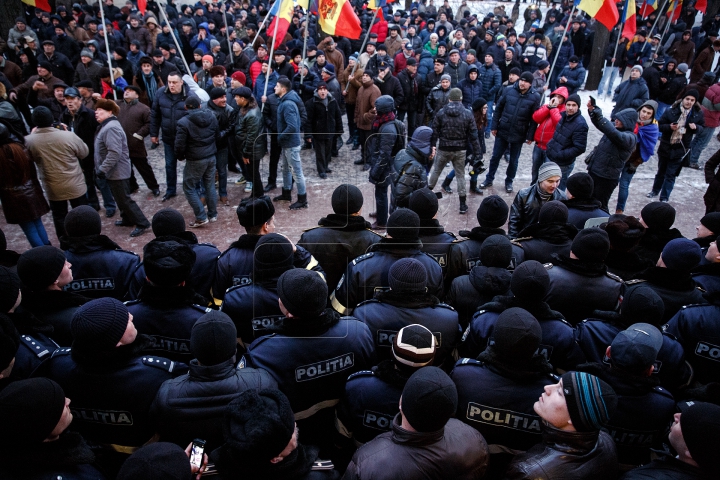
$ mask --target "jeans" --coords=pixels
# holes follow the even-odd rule
[[[24,222],[19,224],[29,242],[33,248],[38,246],[51,245],[41,219],[40,217],[32,221]]]
[[[145,182],[148,188],[152,191],[159,190],[159,186],[151,166],[150,166],[146,157],[130,157],[131,163],[133,167],[138,170],[138,172]],[[132,169],[131,170],[131,175],[129,183],[131,192],[139,188],[136,178]]]
[[[575,161],[568,165],[560,166],[561,173],[561,179],[558,187],[561,192],[565,192],[567,181],[575,166]]]
[[[511,186],[517,171],[519,158],[523,143],[510,143],[500,136],[496,136],[489,167],[485,182],[488,183],[492,183],[499,165],[500,159],[503,155],[506,149],[510,148],[510,159],[506,171],[505,186]]]
[[[485,129],[486,134],[491,132],[491,126],[494,109],[494,101],[488,100],[487,103],[487,125]]]
[[[166,184],[166,195],[175,195],[177,192],[177,161],[174,150],[174,144],[163,142],[165,158]]]
[[[122,222],[126,225],[134,225],[139,228],[150,228],[150,223],[134,200],[130,197],[129,182],[128,178],[123,180],[107,180],[108,185],[118,205],[121,215]]]
[[[659,119],[661,117],[665,110],[667,110],[671,105],[658,101],[658,110],[655,116],[656,119]]]
[[[599,96],[603,94],[603,90],[606,82],[609,82],[606,89],[607,95],[612,95],[614,82],[619,73],[619,67],[607,66],[603,70],[603,74],[601,79],[597,90]]]
[[[292,184],[293,178],[297,186],[297,191],[298,195],[306,195],[306,190],[305,179],[303,173],[300,155],[300,146],[287,148],[282,148],[281,157],[282,161],[283,189],[287,190],[292,189]]]
[[[532,158],[531,184],[532,185],[537,182],[539,167],[548,160],[546,150],[541,149],[537,144],[533,147]]]
[[[218,150],[216,154],[216,168],[218,175],[218,186],[219,196],[223,197],[227,197],[227,189],[228,167],[228,159],[229,153],[227,148],[223,148]]]
[[[86,195],[84,193],[83,195],[74,199],[59,201],[48,200],[52,214],[54,225],[58,239],[66,235],[64,225],[64,221],[68,211],[67,204],[69,200],[71,208],[75,208],[79,206],[88,204]]]
[[[199,160],[187,160],[183,172],[183,191],[188,202],[193,210],[197,221],[204,222],[209,217],[217,217],[217,203],[218,197],[214,187],[214,183],[216,168],[216,157],[214,156]],[[202,204],[196,187],[198,183],[202,183],[206,192],[207,213],[206,215],[205,208]]]
[[[618,197],[616,206],[616,210],[624,211],[629,193],[629,187],[633,177],[635,173],[635,170],[631,173],[628,169],[630,163],[626,163],[624,166],[620,177]]]
[[[464,172],[466,152],[465,150],[455,151],[448,151],[438,150],[430,174],[428,182],[428,187],[432,190],[435,186],[440,174],[449,162],[452,163],[457,181],[457,187],[459,196],[466,197],[465,174],[465,170]]]
[[[391,181],[387,180],[381,184],[376,184],[375,187],[376,215],[376,224],[383,226],[387,226],[389,204],[388,195],[388,187]]]
[[[707,146],[715,132],[715,128],[706,126],[700,133],[695,135],[692,141],[690,146],[691,150],[690,163],[692,165],[696,165],[699,161],[699,157],[702,152]]]
[[[684,147],[680,144],[670,146],[660,143],[658,150],[658,170],[654,179],[652,191],[660,194],[659,200],[663,201],[667,201],[674,187],[674,183],[682,168],[682,163],[684,156]]]
[[[103,204],[107,214],[114,214],[117,208],[117,205],[113,195],[107,183],[106,179],[99,178],[95,175],[94,181],[96,186],[100,190],[103,200]]]

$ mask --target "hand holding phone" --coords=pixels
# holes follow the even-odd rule
[[[207,441],[200,439],[196,439],[191,443],[190,450],[190,463],[194,473],[195,472],[199,471],[203,464],[205,446]]]

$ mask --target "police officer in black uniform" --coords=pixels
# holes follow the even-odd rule
[[[225,313],[232,319],[237,329],[238,336],[244,346],[249,345],[254,339],[267,333],[266,329],[284,316],[279,306],[277,287],[278,278],[287,270],[293,269],[294,245],[285,237],[274,232],[260,237],[254,252],[254,262],[252,274],[252,282],[231,287],[226,293],[221,309]]]
[[[216,304],[220,304],[229,288],[233,286],[250,283],[253,270],[253,257],[256,245],[262,236],[275,231],[274,217],[275,209],[269,197],[263,196],[258,198],[250,197],[243,200],[236,210],[240,225],[244,227],[247,233],[241,236],[218,258],[216,271],[212,291]],[[297,267],[324,273],[317,260],[304,247],[296,246],[293,258],[293,265]]]
[[[191,328],[209,309],[203,305],[204,299],[185,284],[196,261],[195,253],[188,245],[172,240],[161,240],[155,239],[145,245],[143,254],[146,282],[140,291],[138,300],[131,301],[126,303],[128,310],[133,316],[135,326],[139,333],[151,337],[154,343],[144,351],[144,353],[160,355],[176,361],[187,363],[193,358],[190,348]]]
[[[538,262],[530,260],[519,265],[513,273],[510,288],[514,296],[500,296],[480,307],[463,335],[462,343],[459,347],[460,354],[469,358],[476,358],[479,353],[484,350],[490,340],[494,326],[500,313],[512,307],[519,307],[528,311],[540,324],[542,331],[542,341],[537,349],[556,369],[564,371],[572,370],[577,365],[585,361],[584,355],[574,340],[574,332],[572,327],[559,312],[551,309],[543,300],[547,291],[549,280],[547,270]]]
[[[105,451],[128,454],[151,439],[155,432],[149,413],[150,407],[161,384],[187,371],[187,367],[165,358],[140,353],[153,343],[151,338],[137,333],[130,314],[124,304],[112,298],[93,299],[75,312],[72,323],[73,348],[62,348],[57,350],[48,362],[46,375],[60,384],[68,397],[72,398],[73,428],[90,441],[105,446]]]
[[[10,377],[12,374],[20,341],[19,335],[11,320],[5,315],[0,313],[0,391],[7,386],[11,382]]]
[[[381,236],[370,229],[370,223],[365,220],[362,215],[363,198],[362,193],[356,186],[348,184],[342,184],[335,189],[332,195],[331,202],[333,213],[320,219],[317,226],[304,231],[298,243],[317,259],[325,272],[327,283],[330,288],[334,288],[345,271],[348,264],[355,258],[365,253],[369,246],[379,241]]]
[[[412,324],[420,324],[429,329],[436,337],[438,347],[435,357],[435,365],[440,366],[448,359],[457,344],[462,333],[459,325],[457,312],[450,306],[441,302],[437,297],[427,292],[427,272],[422,263],[412,258],[404,258],[396,261],[389,269],[388,276],[389,290],[376,292],[375,297],[359,304],[354,311],[354,316],[368,326],[374,338],[377,358],[381,360],[393,358],[391,351],[394,339],[399,329]]]
[[[443,275],[446,275],[450,247],[456,238],[453,233],[445,231],[436,218],[438,207],[438,200],[436,194],[432,192],[429,188],[425,187],[414,192],[410,196],[408,201],[410,210],[414,211],[420,218],[420,229],[419,238],[423,245],[421,250],[434,258],[442,268]]]
[[[60,239],[61,247],[65,252],[66,258],[73,266],[73,280],[63,288],[64,290],[78,293],[89,298],[111,297],[122,301],[126,297],[132,278],[140,263],[140,257],[134,253],[123,250],[111,238],[101,234],[101,219],[96,210],[88,205],[84,205],[72,209],[65,218],[65,230],[67,234]]]
[[[488,478],[497,478],[512,457],[508,455],[508,451],[516,450],[525,451],[541,440],[541,418],[534,412],[533,405],[542,394],[545,386],[559,381],[551,373],[553,368],[544,356],[537,353],[542,339],[542,329],[537,320],[523,308],[512,307],[502,312],[497,318],[492,335],[492,339],[485,350],[476,359],[461,358],[450,375],[458,390],[458,401],[457,418],[476,429],[484,436],[490,447],[491,459]]]
[[[422,325],[414,324],[399,329],[392,342],[392,358],[383,360],[371,369],[358,372],[348,378],[344,395],[337,409],[338,421],[337,427],[341,434],[354,440],[355,445],[359,446],[371,440],[381,433],[391,430],[393,418],[399,413],[399,401],[404,387],[411,375],[420,368],[432,364],[435,356],[436,348],[436,340],[432,332]]]
[[[401,208],[392,213],[388,219],[387,236],[369,248],[367,253],[355,259],[348,265],[347,269],[330,298],[333,308],[343,315],[349,315],[358,304],[373,297],[377,291],[389,289],[388,272],[393,263],[401,258],[414,258],[425,266],[428,278],[428,293],[441,298],[443,290],[443,282],[441,266],[429,255],[421,251],[422,245],[418,237],[420,224],[419,216],[409,209]]]
[[[208,243],[200,243],[194,233],[186,230],[185,220],[181,213],[171,208],[163,208],[152,217],[152,229],[156,239],[163,241],[168,240],[176,241],[187,245],[192,249],[196,257],[195,263],[189,276],[185,281],[187,286],[193,289],[195,293],[204,297],[205,301],[196,303],[207,305],[211,299],[211,289],[214,278],[217,260],[220,254],[219,250],[215,245]],[[146,280],[145,270],[142,263],[137,270],[130,288],[129,297],[137,300],[139,292]]]
[[[663,343],[663,336],[657,328],[647,323],[637,323],[620,332],[607,349],[606,355],[609,359],[609,365],[601,363],[588,363],[578,366],[578,371],[590,373],[607,382],[616,391],[618,403],[615,413],[611,415],[606,425],[607,431],[613,438],[617,447],[618,461],[622,464],[636,466],[650,462],[650,449],[660,447],[667,428],[676,410],[675,400],[669,391],[661,387],[659,379],[652,374],[658,353]]]
[[[479,306],[489,302],[498,295],[503,296],[510,294],[511,273],[508,269],[512,256],[512,245],[509,239],[503,235],[492,235],[484,241],[480,250],[480,261],[473,267],[468,275],[462,275],[454,279],[446,296],[445,300],[457,310],[460,324],[464,332]]]
[[[659,328],[662,324],[664,308],[662,300],[652,288],[642,284],[634,288],[626,289],[619,311],[595,311],[591,318],[584,320],[575,327],[575,339],[582,350],[588,362],[610,364],[606,354],[606,350],[618,333],[635,323],[648,323]],[[692,378],[693,371],[686,362],[684,349],[673,335],[663,333],[663,344],[658,353],[652,376],[658,377],[662,386],[673,393],[688,386]]]
[[[278,280],[277,287],[280,307],[285,317],[272,326],[272,333],[253,341],[239,366],[250,366],[267,370],[277,382],[281,390],[288,396],[299,427],[303,432],[304,441],[327,449],[336,430],[334,407],[343,395],[347,376],[370,367],[374,362],[374,345],[370,331],[366,325],[352,317],[342,317],[332,309],[327,308],[327,286],[320,274],[295,267],[283,273]]]
[[[578,231],[574,226],[568,223],[568,208],[560,201],[554,200],[546,203],[541,207],[538,217],[538,222],[530,225],[523,229],[513,241],[513,256],[518,264],[527,260],[535,260],[541,263],[546,263],[552,261],[552,254],[569,256],[572,242]]]
[[[462,238],[457,240],[450,249],[446,279],[446,285],[451,285],[452,281],[459,276],[468,274],[473,267],[480,262],[480,249],[484,240],[493,235],[506,235],[506,231],[502,228],[508,220],[509,208],[506,202],[499,195],[491,195],[483,199],[477,211],[476,215],[479,225],[468,231],[461,230],[459,234]],[[511,270],[515,267],[511,264]]]

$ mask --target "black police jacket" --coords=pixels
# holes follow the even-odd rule
[[[609,359],[605,356],[606,350],[618,333],[634,322],[632,319],[625,319],[623,324],[619,314],[612,312],[602,312],[598,311],[593,314],[593,318],[584,320],[575,327],[575,339],[588,362],[609,364]],[[661,385],[672,392],[676,392],[681,388],[687,387],[692,378],[692,371],[685,360],[685,353],[682,346],[673,335],[663,332],[663,344],[660,349],[654,366],[653,377],[657,377]]]
[[[247,346],[257,338],[268,333],[266,329],[272,326],[279,320],[284,317],[278,304],[277,277],[261,280],[256,279],[256,283],[235,286],[230,288],[226,293],[221,309],[225,313],[232,319],[236,327],[238,338],[242,339],[243,344]]]
[[[450,306],[440,302],[437,298],[432,295],[423,293],[419,294],[397,293],[391,290],[386,292],[378,292],[373,299],[360,303],[354,311],[354,317],[367,325],[371,332],[375,343],[376,356],[381,360],[393,358],[392,349],[393,342],[398,331],[407,325],[418,324],[423,325],[433,333],[436,339],[436,351],[433,365],[440,366],[449,357],[457,344],[462,333],[459,325],[457,312]]]
[[[650,461],[650,449],[660,447],[668,427],[672,422],[676,407],[675,401],[671,393],[659,385],[659,379],[652,377],[642,377],[630,374],[608,365],[597,363],[588,363],[577,366],[577,370],[592,374],[608,383],[616,393],[618,402],[617,407],[604,429],[612,437],[616,444],[618,460],[621,464],[640,465]]]
[[[185,283],[186,286],[191,288],[195,293],[200,295],[206,299],[203,305],[209,303],[212,298],[211,290],[215,274],[217,260],[220,255],[220,251],[215,245],[208,243],[199,243],[196,236],[193,232],[185,231],[172,235],[156,237],[156,240],[163,241],[175,241],[186,244],[192,249],[196,256],[196,260],[188,277]],[[133,300],[138,298],[140,290],[146,282],[146,276],[144,266],[141,262],[134,276],[129,291],[128,297]]]
[[[324,408],[334,407],[342,396],[348,375],[372,366],[374,347],[371,334],[367,326],[352,317],[342,317],[331,309],[327,309],[317,318],[285,318],[274,325],[272,334],[259,338],[252,343],[240,363],[240,367],[250,366],[268,371],[289,399],[297,420],[305,420]]]
[[[329,289],[336,287],[348,264],[355,258],[365,253],[370,245],[378,242],[382,237],[370,229],[370,225],[362,216],[342,215],[332,213],[320,219],[317,226],[304,231],[297,244],[307,250],[319,263],[325,272]]]
[[[117,244],[105,235],[93,235],[84,237],[62,237],[61,242],[61,247],[64,251],[68,262],[72,263],[73,280],[65,286],[64,290],[81,294],[90,298],[110,297],[120,300],[125,299],[133,276],[140,263],[140,257],[134,253],[122,250]]]
[[[456,236],[450,232],[446,232],[436,219],[420,219],[420,230],[419,237],[422,244],[421,250],[434,258],[442,268],[443,277],[447,270],[449,251],[453,242],[456,240]]]
[[[543,422],[542,442],[533,447],[525,453],[515,456],[504,478],[508,480],[567,478],[589,480],[604,480],[616,478],[618,467],[616,449],[612,438],[605,431],[579,432],[563,431]]]
[[[35,374],[42,376],[42,366],[60,346],[49,337],[53,332],[52,326],[39,320],[29,312],[21,310],[7,314],[15,326],[20,336],[20,343],[15,354],[15,362],[9,378],[12,381],[20,380],[29,378]]]
[[[702,292],[689,274],[661,267],[653,266],[637,275],[638,279],[632,280],[626,282],[629,288],[636,288],[640,284],[645,285],[653,289],[663,301],[664,307],[663,322],[667,322],[685,305],[706,303]]]
[[[707,293],[715,293],[720,292],[720,264],[714,263],[707,263],[709,264],[700,265],[693,270],[692,277],[696,284],[700,287]]]
[[[462,338],[462,342],[458,348],[461,355],[470,358],[476,358],[487,346],[492,334],[496,320],[503,311],[513,307],[520,307],[531,313],[538,321],[542,330],[542,341],[536,353],[540,354],[551,363],[554,368],[565,371],[573,370],[577,364],[585,362],[585,357],[574,339],[574,332],[572,326],[566,321],[561,313],[553,310],[544,302],[525,303],[520,301],[515,297],[497,297],[491,302],[481,306],[473,317]]]
[[[160,441],[167,441],[181,445],[188,445],[195,437],[206,440],[206,453],[224,444],[223,429],[225,407],[237,396],[248,389],[278,388],[275,381],[265,370],[250,368],[235,369],[235,356],[217,365],[206,366],[199,364],[197,360],[190,360],[188,373],[163,383],[159,390],[151,408],[151,416],[156,426],[156,430],[160,435]]]
[[[224,252],[218,258],[212,290],[212,295],[216,300],[223,301],[226,290],[233,286],[251,283],[252,279],[254,249],[261,237],[260,235],[244,234]],[[296,268],[303,268],[316,271],[324,275],[324,271],[315,258],[301,246],[296,246],[293,263]]]
[[[577,233],[577,229],[572,225],[568,224],[542,224],[536,223],[527,227],[520,232],[517,238],[512,241],[513,245],[513,256],[518,264],[528,260],[534,260],[542,263],[546,263],[552,261],[552,254],[557,254],[569,257],[572,241]]]
[[[711,478],[704,474],[700,468],[689,464],[679,460],[673,455],[668,452],[663,452],[664,454],[647,464],[629,471],[622,476],[620,480],[708,480]]]
[[[139,299],[125,303],[128,309],[133,316],[133,321],[139,333],[150,336],[154,342],[142,352],[148,354],[159,355],[175,361],[187,363],[194,358],[190,350],[190,340],[192,328],[198,319],[211,310],[194,302],[203,303],[203,298],[195,293],[188,287],[183,286],[167,287],[157,287],[147,282],[141,290]]]
[[[42,322],[53,327],[52,334],[48,335],[59,345],[65,347],[71,345],[73,340],[71,329],[72,318],[76,310],[91,299],[78,294],[61,290],[30,291],[22,289],[22,303],[17,311],[30,313],[36,317]]]
[[[605,264],[609,272],[625,280],[629,280],[635,277],[647,269],[653,266],[647,259],[642,257],[633,251],[625,252],[611,249],[606,257]]]
[[[47,377],[57,382],[63,389],[67,397],[72,398],[73,429],[89,440],[99,443],[136,447],[143,445],[156,433],[149,413],[150,407],[161,384],[165,381],[187,372],[187,366],[161,357],[140,354],[153,342],[149,336],[139,335],[132,344],[115,348],[109,351],[98,351],[90,349],[68,348],[59,348],[48,362]]]
[[[491,301],[494,297],[499,296],[510,295],[510,288],[511,272],[505,268],[491,267],[476,265],[469,274],[455,278],[445,298],[446,302],[454,307],[458,313],[458,318],[463,331],[467,328],[474,314],[480,306]]]
[[[667,243],[674,239],[683,237],[679,230],[675,228],[665,230],[661,230],[652,228],[647,228],[639,243],[632,251],[636,253],[641,257],[648,260],[652,265],[656,265],[662,251]]]
[[[717,320],[720,315],[720,294],[715,293],[705,296],[710,305],[685,305],[680,310],[663,328],[663,332],[673,335],[683,347],[687,356],[687,360],[692,366],[695,380],[701,384],[706,384],[712,382],[717,382],[720,377],[720,324]]]
[[[533,411],[533,405],[543,393],[546,385],[557,383],[557,378],[550,374],[531,370],[509,374],[509,369],[500,370],[487,362],[462,357],[456,364],[450,376],[457,388],[458,396],[457,418],[480,432],[488,443],[491,454],[509,450],[525,451],[541,441],[541,418]]]
[[[506,236],[505,231],[501,229],[482,227],[478,226],[469,231],[461,230],[459,234],[462,238],[455,241],[450,250],[446,278],[446,286],[449,287],[454,279],[460,276],[469,274],[472,268],[477,265],[481,265],[480,255],[480,251],[483,241],[493,235],[501,235]],[[512,259],[508,270],[514,270],[514,263]]]
[[[553,262],[546,265],[550,281],[545,300],[550,307],[562,313],[565,318],[570,324],[574,325],[589,317],[594,310],[601,310],[612,311],[617,307],[623,280],[608,272],[604,264],[587,263],[579,260],[553,255]]]
[[[575,198],[561,200],[568,208],[568,218],[567,223],[574,225],[579,230],[583,229],[587,220],[592,218],[605,217],[609,216],[609,213],[601,209],[602,203],[598,200],[593,198],[587,199],[581,199],[573,197]]]
[[[399,401],[404,387],[412,371],[400,371],[392,360],[384,360],[370,370],[363,370],[352,375],[348,378],[345,388],[345,393],[337,409],[338,423],[338,429],[341,434],[352,437],[358,446],[371,440],[380,434],[391,430],[393,418],[399,413]]]
[[[419,261],[425,266],[428,276],[427,292],[440,298],[443,291],[443,281],[441,267],[431,256],[420,250],[422,246],[421,242],[403,242],[388,238],[384,238],[377,243],[370,246],[367,253],[356,258],[348,265],[345,273],[330,297],[332,306],[341,314],[350,314],[359,303],[374,297],[375,292],[389,289],[388,274],[390,268],[394,262],[402,258],[413,258]]]

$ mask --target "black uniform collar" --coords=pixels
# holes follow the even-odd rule
[[[229,248],[230,249],[236,248],[241,249],[247,249],[254,250],[262,235],[246,234],[241,236],[238,240],[232,243]]]
[[[445,232],[444,227],[440,225],[438,220],[433,218],[434,219],[420,219],[420,229],[419,234],[422,238],[422,236],[438,235]]]
[[[506,236],[505,230],[498,228],[494,228],[478,226],[469,231],[465,230],[460,231],[458,235],[477,241],[482,242],[489,237],[493,235],[499,235]]]
[[[100,250],[121,250],[121,247],[108,237],[99,233],[98,235],[91,235],[80,237],[63,236],[60,240],[60,248],[63,250],[68,250],[74,253],[88,253]]]
[[[605,275],[607,271],[607,267],[604,263],[584,262],[578,259],[574,259],[553,253],[551,256],[553,264],[564,268],[577,274],[588,277],[600,277]]]
[[[317,225],[327,228],[332,228],[341,231],[347,232],[360,231],[370,229],[371,225],[361,216],[344,215],[332,213],[320,219]]]
[[[645,279],[650,283],[658,286],[667,288],[674,291],[685,291],[694,289],[696,285],[690,274],[661,267],[653,266],[638,274],[637,278]]]

